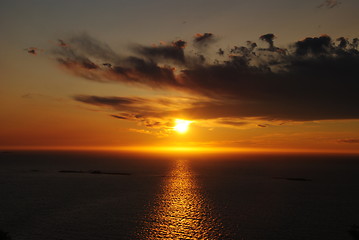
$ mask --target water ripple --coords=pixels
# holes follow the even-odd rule
[[[211,207],[204,197],[199,186],[196,181],[195,177],[190,170],[188,160],[177,160],[174,165],[168,177],[164,179],[162,190],[153,204],[151,212],[145,217],[143,226],[138,235],[139,239],[214,239],[228,239],[228,236],[225,236],[222,224],[217,216],[211,211]]]

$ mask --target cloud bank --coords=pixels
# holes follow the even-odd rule
[[[169,126],[171,121],[161,123],[161,119],[168,119],[175,116],[185,116],[191,119],[215,119],[231,126],[242,125],[246,123],[243,119],[258,119],[268,121],[304,121],[334,119],[359,119],[359,67],[358,38],[350,39],[342,37],[333,40],[330,36],[308,37],[293,43],[284,49],[275,46],[275,35],[271,33],[260,36],[259,40],[266,42],[268,48],[259,48],[255,42],[247,41],[245,46],[234,46],[228,50],[221,48],[213,53],[209,52],[210,46],[216,39],[213,33],[195,34],[191,47],[186,40],[179,40],[154,46],[133,45],[131,48],[132,54],[125,56],[116,53],[107,45],[87,35],[79,35],[67,40],[61,41],[52,52],[57,62],[69,72],[84,79],[101,82],[117,82],[142,87],[187,93],[190,97],[186,99],[146,99],[138,97],[113,97],[77,95],[74,100],[118,111],[113,117],[141,122],[148,127]],[[259,122],[258,127],[266,126]],[[196,52],[197,48],[202,53]],[[202,52],[208,52],[205,56]]]

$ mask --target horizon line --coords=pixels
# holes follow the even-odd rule
[[[137,152],[162,152],[169,153],[173,152],[177,153],[181,152],[192,153],[259,153],[292,153],[303,154],[307,153],[338,154],[359,154],[359,150],[328,149],[316,149],[274,148],[256,148],[234,147],[196,147],[162,146],[0,146],[0,151],[32,151],[30,150],[39,151],[114,151]]]

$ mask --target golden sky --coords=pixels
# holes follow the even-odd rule
[[[351,152],[359,149],[359,84],[357,80],[359,59],[358,44],[359,31],[357,27],[359,3],[355,0],[303,1],[286,0],[266,1],[142,1],[51,1],[1,1],[0,6],[0,23],[2,54],[0,61],[1,79],[0,148],[63,147],[132,147],[137,146],[260,149],[289,149]]]

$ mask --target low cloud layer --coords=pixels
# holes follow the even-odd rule
[[[349,39],[342,37],[334,39],[326,35],[315,37],[309,37],[291,44],[286,49],[275,47],[275,35],[271,33],[260,36],[258,40],[264,41],[268,44],[266,48],[259,48],[255,42],[249,41],[243,46],[235,46],[225,51],[223,47],[211,53],[208,45],[216,39],[213,33],[195,34],[192,41],[179,40],[154,46],[133,45],[131,49],[134,54],[127,56],[119,55],[107,45],[87,35],[80,35],[60,42],[52,52],[58,63],[71,73],[89,80],[101,82],[115,82],[150,88],[187,93],[193,97],[179,102],[175,99],[147,99],[139,98],[88,96],[80,95],[73,98],[78,101],[115,110],[121,113],[113,116],[122,119],[142,121],[149,126],[156,127],[152,119],[163,119],[181,115],[191,119],[221,119],[222,123],[230,125],[242,125],[246,123],[240,119],[250,118],[271,121],[304,121],[334,119],[359,119],[359,80],[359,64],[358,39]],[[199,47],[208,51],[207,56],[196,52]],[[238,119],[233,122],[226,119]],[[265,126],[261,122],[258,126]]]

